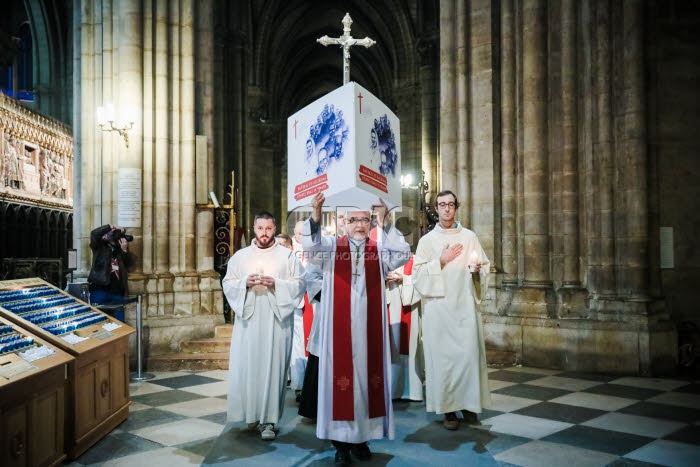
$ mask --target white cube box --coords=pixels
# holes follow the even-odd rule
[[[382,198],[390,208],[401,206],[401,161],[399,120],[389,108],[373,95],[355,82],[350,82],[310,104],[288,118],[288,210],[310,210],[311,197],[322,190],[326,197],[325,210],[368,209]]]

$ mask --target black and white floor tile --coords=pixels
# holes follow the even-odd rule
[[[438,466],[459,465],[482,466],[695,466],[700,465],[700,381],[692,378],[661,379],[566,372],[523,367],[491,368],[488,375],[494,405],[482,413],[477,424],[460,423],[458,431],[447,431],[442,426],[442,416],[426,413],[424,403],[394,400],[396,439],[370,441],[373,457],[370,461],[354,463],[366,466]],[[155,379],[130,385],[132,403],[129,419],[69,465],[74,466],[225,466],[330,466],[334,464],[334,449],[329,441],[316,439],[314,426],[303,423],[297,412],[293,391],[288,391],[286,406],[276,441],[262,441],[257,431],[249,431],[244,424],[226,424],[227,371],[157,373]]]

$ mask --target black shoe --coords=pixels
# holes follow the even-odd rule
[[[372,454],[366,442],[363,443],[353,444],[350,449],[353,455],[362,461],[371,460]]]
[[[351,464],[351,460],[350,451],[346,448],[336,448],[335,461],[335,466],[348,466]]]
[[[476,413],[469,411],[465,409],[462,409],[461,411],[464,421],[471,424],[475,424],[479,421]]]

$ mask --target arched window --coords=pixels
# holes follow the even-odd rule
[[[30,101],[34,101],[33,64],[33,44],[30,27],[28,21],[24,21],[19,27],[17,35],[11,38],[16,43],[17,51],[11,65],[0,66],[0,87],[3,93],[11,97],[21,100]]]

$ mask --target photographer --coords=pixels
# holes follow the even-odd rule
[[[91,295],[91,303],[98,304],[121,303],[127,292],[127,270],[130,260],[128,249],[128,242],[134,239],[131,235],[126,235],[122,227],[110,224],[99,227],[92,231],[90,237],[90,246],[93,256],[91,269],[88,279]],[[115,312],[115,317],[123,321],[123,308]],[[118,315],[121,310],[121,317]]]

